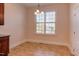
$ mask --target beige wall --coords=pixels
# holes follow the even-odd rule
[[[26,20],[26,9],[22,6],[19,4],[5,4],[5,25],[1,26],[0,27],[0,35],[1,33],[4,34],[9,34],[10,36],[10,48],[15,46],[25,41],[25,35],[26,31],[25,26],[26,28],[25,24],[27,23]]]
[[[69,44],[69,4],[52,4],[45,6],[41,6],[41,10],[48,11],[56,11],[56,34],[54,35],[44,35],[36,34],[35,31],[35,18],[34,20],[35,15],[34,14],[35,8],[33,7],[28,8],[28,26],[27,31],[28,29],[28,35],[27,40],[33,42],[34,41],[35,42],[39,42],[53,44],[53,43],[62,44],[62,45],[65,44]]]
[[[71,46],[72,50],[75,55],[79,55],[79,4],[75,3],[77,4],[71,4],[70,7],[71,7],[70,10],[70,28],[71,30],[70,29],[71,37],[70,35],[71,41]],[[75,31],[75,35],[74,33]]]

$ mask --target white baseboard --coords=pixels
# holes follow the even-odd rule
[[[74,51],[76,50],[71,47],[69,47],[69,48],[71,52],[74,56],[79,56],[79,53],[76,51]]]
[[[31,39],[33,40],[28,39],[27,42],[32,42],[39,43],[50,44],[61,45],[67,46],[69,44],[63,43],[56,42],[48,41],[43,41],[37,40]]]
[[[11,45],[10,48],[10,49],[15,47],[25,42],[32,42],[39,43],[48,44],[52,44],[59,45],[68,46],[68,44],[64,43],[52,42],[45,41],[33,40],[27,39],[29,40],[25,39],[20,41],[19,41],[16,43]]]
[[[75,52],[74,52],[72,47],[70,45],[66,45],[69,49],[71,53],[71,54],[75,56]]]
[[[11,49],[27,41],[26,40],[26,39],[22,40],[17,42],[17,43],[10,45],[10,49]]]

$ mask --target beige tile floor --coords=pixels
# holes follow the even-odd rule
[[[26,43],[28,42],[24,43],[10,50],[9,56],[70,56],[71,54],[68,48],[64,46],[52,45],[45,44],[33,43],[28,43],[30,42]]]

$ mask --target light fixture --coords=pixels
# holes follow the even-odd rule
[[[38,14],[42,13],[44,12],[40,11],[40,4],[38,2],[37,8],[34,13],[36,15],[40,15]]]

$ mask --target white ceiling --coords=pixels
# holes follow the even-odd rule
[[[33,7],[38,5],[38,3],[27,3],[23,3],[24,6]],[[39,3],[41,5],[47,5],[52,3]]]

